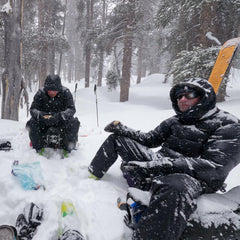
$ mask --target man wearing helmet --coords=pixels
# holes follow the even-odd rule
[[[170,94],[173,108],[176,114],[163,122],[153,130],[147,133],[140,132],[129,128],[118,121],[114,121],[105,127],[106,131],[114,133],[107,138],[98,151],[90,164],[89,169],[92,178],[101,179],[120,155],[122,159],[121,170],[129,186],[135,188],[146,191],[150,191],[151,195],[149,204],[142,208],[138,208],[142,211],[128,219],[127,224],[134,229],[132,240],[153,240],[180,239],[185,228],[189,217],[196,209],[196,198],[205,193],[213,193],[223,188],[224,182],[229,173],[240,161],[240,120],[229,113],[222,111],[216,107],[216,95],[210,83],[204,79],[192,78],[185,82],[176,85],[171,89]],[[160,147],[160,151],[154,152],[150,148]]]

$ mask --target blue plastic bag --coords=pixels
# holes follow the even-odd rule
[[[41,169],[40,162],[27,163],[19,164],[19,162],[15,160],[12,166],[12,174],[17,177],[17,178],[20,182],[23,189],[28,190],[37,190],[42,187],[43,187],[44,191],[45,189],[43,182],[44,182]]]

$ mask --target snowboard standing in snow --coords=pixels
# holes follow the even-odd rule
[[[215,92],[217,93],[223,79],[227,71],[228,70],[232,60],[235,52],[240,42],[240,38],[233,38],[235,39],[231,39],[224,43],[224,44],[221,48],[214,66],[211,73],[208,81],[211,83],[213,87]]]
[[[59,221],[58,239],[61,240],[85,240],[85,239],[81,233],[80,234],[79,223],[79,218],[78,218],[76,210],[72,202],[72,201],[67,200],[69,201],[63,201],[61,205],[61,215]]]

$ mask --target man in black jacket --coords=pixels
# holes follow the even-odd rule
[[[46,79],[44,84],[44,88],[39,89],[35,95],[30,110],[31,115],[31,119],[27,122],[26,126],[29,131],[29,136],[33,147],[38,153],[43,148],[49,146],[51,140],[52,146],[61,148],[69,152],[74,148],[78,139],[78,132],[80,124],[78,119],[73,117],[76,111],[72,95],[69,89],[63,86],[62,86],[60,77],[57,75],[48,75]],[[48,134],[51,136],[59,136],[59,139],[45,139]],[[52,145],[56,144],[56,146]]]
[[[114,121],[104,129],[109,132],[114,132],[104,142],[96,154],[89,167],[89,171],[92,178],[99,179],[104,175],[120,155],[122,159],[121,169],[130,187],[137,188],[151,193],[149,204],[142,213],[140,219],[135,219],[134,231],[132,239],[137,240],[176,240],[180,238],[186,226],[188,218],[196,209],[196,198],[205,193],[212,193],[222,189],[225,180],[229,173],[240,161],[240,121],[235,116],[216,108],[216,95],[210,83],[204,79],[194,78],[176,85],[170,90],[170,96],[176,115],[164,121],[152,131],[145,133],[128,128],[118,121]],[[160,151],[154,152],[149,148],[160,147]]]

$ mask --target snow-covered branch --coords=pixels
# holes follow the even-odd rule
[[[216,44],[221,45],[221,43],[217,38],[212,35],[212,32],[207,32],[206,35],[207,38],[211,40],[216,42]]]

